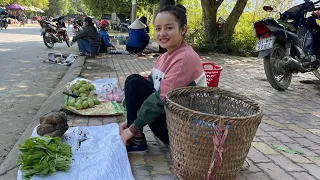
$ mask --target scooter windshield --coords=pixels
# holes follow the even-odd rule
[[[295,6],[287,10],[286,12],[292,12],[290,13],[295,12],[296,12],[300,11],[304,4],[300,4],[300,5]]]
[[[307,9],[314,8],[314,6],[313,2],[305,2],[307,3],[303,3],[299,5],[293,7],[287,10],[286,12],[293,13],[302,11]]]

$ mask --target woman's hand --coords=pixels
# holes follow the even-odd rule
[[[131,130],[127,128],[127,129],[124,130],[121,135],[122,142],[126,145],[127,145],[129,140],[134,137],[134,134],[130,131]]]
[[[126,121],[122,123],[121,123],[119,127],[119,134],[121,135],[122,134],[124,130],[128,128],[127,125],[127,121]]]

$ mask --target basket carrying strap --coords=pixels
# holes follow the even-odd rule
[[[226,140],[226,138],[228,134],[228,129],[224,126],[216,125],[212,128],[213,136],[214,149],[211,163],[212,162],[207,175],[206,178],[206,180],[212,180],[212,179],[214,175],[217,171],[220,166],[221,166],[222,162],[222,153],[228,150],[229,148],[230,147],[224,148],[223,146]]]

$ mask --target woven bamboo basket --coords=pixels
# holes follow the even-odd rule
[[[224,90],[218,88],[200,87],[187,87],[175,89],[167,94],[165,106],[169,136],[171,153],[173,160],[174,168],[179,179],[188,180],[206,179],[227,180],[235,179],[241,168],[245,160],[258,127],[261,122],[263,115],[262,111],[258,105],[253,101],[243,96]],[[215,173],[208,178],[208,174],[210,167],[214,164],[217,144],[213,142],[213,124],[227,127],[228,131],[224,145],[226,151],[222,153],[222,163]]]

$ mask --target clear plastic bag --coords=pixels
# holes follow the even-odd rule
[[[94,84],[96,88],[96,90],[95,92],[98,96],[100,101],[104,102],[109,101],[115,101],[120,102],[122,101],[124,97],[124,93],[120,87],[118,85],[117,79],[115,78],[105,78],[103,79],[99,79],[92,82],[92,84]]]

